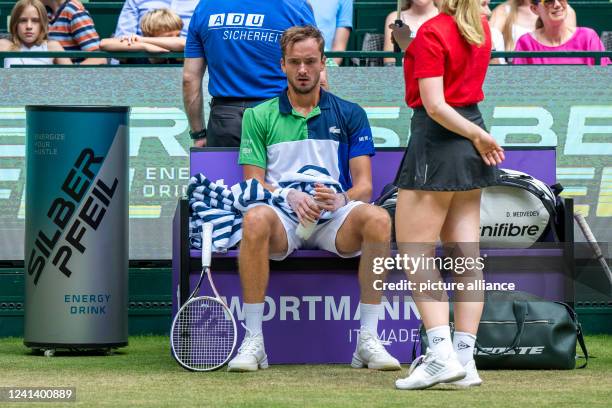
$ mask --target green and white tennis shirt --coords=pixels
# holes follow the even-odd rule
[[[298,173],[306,167],[322,168],[347,191],[352,185],[349,167],[350,159],[364,155],[373,156],[375,152],[371,129],[365,112],[359,105],[344,100],[322,89],[319,104],[305,117],[292,108],[285,90],[281,95],[245,111],[243,119],[239,164],[256,166],[266,169],[266,183],[278,187],[283,174]]]

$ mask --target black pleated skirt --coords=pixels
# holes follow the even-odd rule
[[[443,127],[428,116],[424,108],[415,108],[411,122],[411,135],[406,151],[395,180],[395,185],[402,189],[436,191],[463,191],[477,189],[497,184],[498,174],[498,167],[486,165],[475,148],[471,141]],[[486,130],[482,117],[477,105],[471,105],[466,107],[456,107],[455,110],[467,119]]]

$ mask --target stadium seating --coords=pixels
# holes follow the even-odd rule
[[[396,9],[397,2],[393,0],[355,0],[354,5],[354,28],[350,40],[348,49],[355,50],[361,50],[365,33],[382,33],[384,29],[385,17],[392,11]],[[573,0],[571,3],[577,14],[578,25],[589,27],[594,29],[599,33],[612,30],[612,3],[608,0]],[[491,10],[502,1],[495,0],[490,4]]]
[[[348,50],[361,50],[364,37],[366,33],[382,33],[384,29],[384,22],[388,13],[396,9],[396,0],[354,0],[354,28],[348,46]],[[576,11],[579,25],[593,28],[599,33],[612,30],[612,3],[608,0],[572,0],[572,6]],[[111,0],[91,0],[86,3],[86,7],[93,17],[98,32],[102,38],[107,38],[113,35],[119,14],[123,5],[123,1]],[[0,31],[7,31],[7,19],[15,2],[0,1]],[[501,2],[496,1],[491,4],[491,9]]]
[[[612,51],[612,31],[603,31],[601,35],[601,39],[606,51]]]
[[[115,29],[118,18],[123,5],[123,1],[118,1],[96,0],[98,1],[83,2],[86,8],[92,16],[98,32],[102,38],[106,38],[111,37]],[[7,31],[9,17],[12,9],[15,3],[14,1],[0,1],[0,31]]]

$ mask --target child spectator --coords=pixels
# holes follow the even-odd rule
[[[49,38],[58,41],[66,51],[98,51],[100,40],[93,21],[89,14],[82,4],[77,0],[42,0],[42,3],[46,6],[49,19]],[[105,64],[106,58],[88,58],[80,63],[86,65]]]
[[[38,0],[19,0],[14,6],[11,13],[9,26],[10,36],[10,40],[4,39],[0,39],[0,51],[63,51],[62,46],[56,41],[48,41],[48,20],[46,11],[44,5]],[[14,65],[41,65],[62,64],[71,64],[70,59],[64,58],[33,57],[19,58],[11,57],[4,60],[4,67],[8,68]]]
[[[117,38],[102,39],[101,48],[106,51],[141,51],[156,53],[171,52],[182,52],[185,47],[185,38],[179,37],[183,24],[182,19],[170,9],[159,9],[150,11],[141,19],[140,28],[143,36],[134,34]],[[143,64],[178,63],[178,61],[171,59],[147,58],[149,59],[129,59],[127,63],[134,64]]]
[[[532,0],[531,11],[537,15],[536,29],[534,32],[525,34],[518,39],[514,51],[558,51],[606,51],[595,30],[584,27],[574,27],[568,24],[568,7],[567,0]],[[514,64],[583,64],[594,65],[594,58],[580,57],[530,57],[528,58],[514,58]],[[608,65],[608,58],[602,58],[602,65]]]
[[[199,0],[125,0],[124,4],[118,19],[114,37],[118,38],[134,34],[139,35],[145,35],[141,29],[141,22],[143,18],[148,12],[158,9],[167,8],[178,14],[184,24],[180,34],[181,37],[187,37],[187,31],[192,15]]]

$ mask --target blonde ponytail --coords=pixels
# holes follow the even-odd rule
[[[503,36],[504,40],[505,50],[510,51],[514,50],[515,42],[513,30],[513,27],[517,19],[518,12],[518,8],[521,3],[521,0],[510,0],[510,10],[506,18],[502,31]]]
[[[481,17],[481,9],[479,0],[444,0],[439,11],[455,17],[455,21],[462,36],[469,44],[476,45],[482,45],[485,41],[485,35]]]

